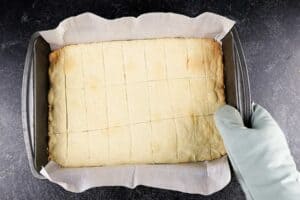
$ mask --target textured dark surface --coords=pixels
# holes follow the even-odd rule
[[[191,16],[195,16],[205,11],[212,11],[229,17],[236,20],[244,50],[249,70],[251,89],[254,101],[266,107],[278,122],[285,133],[298,167],[300,166],[300,111],[299,107],[300,101],[300,10],[299,1],[248,1],[202,1],[158,1],[145,0],[141,1],[93,1],[89,0],[81,1],[28,1],[18,2],[11,0],[9,1],[0,1],[0,152],[0,199],[134,199],[197,199],[224,200],[230,199],[241,200],[245,199],[239,185],[234,177],[229,185],[221,191],[213,195],[206,197],[198,195],[192,195],[140,186],[133,190],[120,187],[108,187],[92,189],[81,194],[72,194],[49,182],[35,179],[30,172],[26,155],[22,132],[21,119],[21,87],[23,67],[27,45],[31,34],[36,31],[55,27],[64,18],[87,11],[93,12],[103,17],[112,18],[124,16],[137,16],[142,13],[154,11],[175,12]]]

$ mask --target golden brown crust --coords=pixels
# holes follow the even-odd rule
[[[59,55],[59,50],[58,50],[51,52],[49,55],[49,62],[53,64],[57,63],[57,62]]]

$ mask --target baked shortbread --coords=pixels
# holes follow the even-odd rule
[[[221,45],[212,39],[186,38],[164,38],[158,39],[101,42],[97,43],[70,45],[54,51],[49,55],[50,65],[49,72],[50,80],[49,103],[49,158],[64,167],[76,167],[146,163],[150,164],[161,163],[173,163],[192,162],[217,159],[226,153],[222,140],[215,126],[213,116],[218,107],[225,103],[224,92],[222,53]]]

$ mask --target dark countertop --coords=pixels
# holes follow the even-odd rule
[[[262,3],[258,1],[228,1],[228,3],[217,1],[180,1],[160,0],[152,1],[148,0],[122,1],[94,1],[90,0],[78,1],[24,1],[5,0],[0,2],[0,152],[0,199],[128,199],[198,199],[223,200],[231,199],[240,200],[245,199],[240,187],[234,176],[229,185],[221,191],[211,196],[192,195],[140,186],[133,190],[122,187],[105,187],[93,189],[80,194],[74,194],[66,191],[48,181],[35,179],[31,174],[28,164],[24,145],[21,121],[21,86],[24,60],[29,38],[36,31],[55,27],[63,18],[89,11],[104,17],[113,18],[124,16],[137,16],[142,13],[156,11],[175,12],[191,16],[195,16],[205,11],[210,11],[227,16],[237,21],[237,25],[243,46],[249,70],[252,97],[254,101],[266,107],[278,122],[286,135],[293,155],[299,169],[300,167],[300,108],[300,1],[266,1]]]

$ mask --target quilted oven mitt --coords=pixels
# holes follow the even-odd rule
[[[218,110],[215,115],[216,125],[223,138],[225,146],[234,170],[239,181],[245,193],[248,200],[300,200],[300,175],[296,168],[295,163],[291,154],[285,137],[281,129],[269,113],[262,107],[258,105],[253,105],[253,113],[251,117],[252,128],[248,128],[244,126],[241,116],[237,110],[231,106],[225,105]]]

